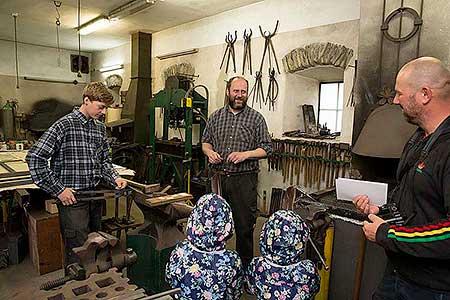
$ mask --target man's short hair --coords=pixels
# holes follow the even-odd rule
[[[87,84],[83,91],[83,101],[86,96],[90,101],[95,101],[102,102],[108,105],[112,104],[114,100],[113,95],[109,92],[107,88],[103,83],[99,82],[92,82],[88,84]]]
[[[249,85],[248,80],[241,76],[233,76],[235,77],[231,77],[227,82],[226,89],[229,90],[233,81],[237,79],[241,79],[245,81],[247,85],[247,90],[248,92]]]

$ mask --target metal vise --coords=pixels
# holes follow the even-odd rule
[[[84,280],[94,273],[101,273],[107,271],[112,268],[116,268],[120,270],[129,265],[137,261],[137,254],[131,249],[127,249],[124,254],[121,248],[119,241],[116,237],[103,232],[93,232],[88,235],[88,238],[81,247],[73,248],[74,253],[79,257],[81,263],[75,263],[68,266],[69,275],[59,279],[45,283],[41,287],[41,289],[48,290],[64,284],[68,281],[73,280]]]

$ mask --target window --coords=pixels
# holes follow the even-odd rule
[[[330,132],[340,132],[342,123],[343,97],[343,82],[334,82],[332,83],[320,83],[319,102],[319,107],[318,118],[319,124],[323,125],[326,124],[327,128],[330,129]]]

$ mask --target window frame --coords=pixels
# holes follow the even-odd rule
[[[341,109],[339,109],[338,104],[339,106],[339,98],[340,86],[344,89],[344,82],[345,81],[341,80],[339,81],[320,81],[319,84],[318,104],[317,123],[317,127],[319,128],[320,123],[321,99],[322,101],[321,96],[322,84],[338,84],[337,96],[336,101],[336,109],[323,109],[321,110],[328,111],[335,111],[336,113],[336,120],[335,127],[337,130],[338,126],[338,115],[339,111],[340,111],[342,115],[344,107],[344,104]],[[342,119],[344,118],[341,118],[341,132],[342,130]],[[330,133],[337,132],[339,131],[334,131]],[[339,85],[340,82],[342,85]],[[343,102],[344,103],[344,98],[343,100],[342,98]]]

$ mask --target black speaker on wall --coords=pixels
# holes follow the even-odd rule
[[[80,62],[79,55],[73,55],[72,53],[71,58],[71,70],[72,72],[77,73],[80,69]],[[81,73],[88,74],[89,72],[89,58],[85,56],[81,56]]]

